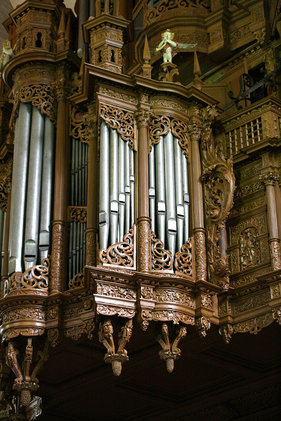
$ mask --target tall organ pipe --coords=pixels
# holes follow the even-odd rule
[[[151,225],[151,229],[155,234],[155,153],[155,149],[153,146],[152,149],[149,155],[149,201],[150,209]]]
[[[181,151],[182,155],[182,167],[183,173],[182,171],[183,177],[183,184],[184,204],[184,216],[185,214],[184,223],[184,243],[185,241],[186,243],[189,238],[189,199],[188,178],[188,166],[187,159],[184,154],[184,150]]]
[[[155,150],[156,175],[156,197],[157,215],[157,219],[158,235],[160,240],[165,244],[165,215],[166,211],[165,188],[165,175],[164,152],[164,148],[163,137],[161,137],[159,143],[154,146]]]
[[[125,142],[124,146],[125,150],[125,197],[125,233],[129,232],[130,226],[130,152],[129,143]]]
[[[164,143],[165,165],[165,185],[167,205],[167,239],[168,247],[174,256],[176,247],[176,235],[177,231],[176,220],[175,192],[175,171],[174,164],[173,141],[173,136],[170,131],[168,134],[164,136]]]
[[[122,241],[125,233],[124,231],[125,225],[125,167],[124,163],[125,159],[124,152],[125,154],[125,143],[121,137],[120,135],[119,138],[119,148],[118,152],[119,156],[119,163],[118,161],[119,169],[119,237],[118,241]]]
[[[44,124],[45,116],[35,107],[33,107],[32,118],[32,123],[30,140],[30,144],[27,193],[25,227],[25,243],[24,254],[25,270],[37,264],[38,250],[39,218],[40,214],[40,202],[41,186],[42,164],[43,146],[44,134]]]
[[[182,167],[182,155],[181,151],[182,151],[177,139],[175,137],[174,142],[174,146],[175,168],[176,190],[176,208],[177,230],[177,250],[180,250],[183,243],[184,233],[184,205],[183,190]]]
[[[3,267],[4,249],[4,240],[5,226],[6,212],[5,212],[0,209],[0,255],[1,259],[0,264],[0,272],[2,276],[3,274]]]
[[[52,203],[53,172],[54,152],[54,147],[55,129],[54,125],[46,115],[45,119],[44,138],[43,161],[41,193],[40,220],[39,245],[40,261],[48,256],[48,252],[50,243],[50,231]]]
[[[115,244],[118,240],[118,136],[116,130],[110,128],[110,244]]]
[[[134,163],[134,152],[131,148],[129,152],[130,154],[130,184],[131,204],[131,227],[135,222],[135,188]]]
[[[109,226],[109,130],[107,126],[102,119],[101,125],[100,138],[100,180],[99,203],[99,232],[100,248],[107,248],[108,244]]]
[[[22,272],[22,260],[21,262],[24,230],[25,200],[27,181],[28,157],[30,131],[31,117],[31,104],[20,103],[19,110],[19,115],[16,122],[14,145],[14,156],[12,182],[11,202],[9,240],[9,273],[16,272]]]

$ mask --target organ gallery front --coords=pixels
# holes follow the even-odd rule
[[[5,22],[8,42],[1,56],[0,107],[0,183],[1,313],[0,419],[30,420],[37,419],[63,419],[44,411],[44,399],[40,393],[40,373],[52,364],[59,352],[67,354],[67,346],[87,346],[102,368],[109,364],[113,375],[121,378],[134,359],[130,354],[130,344],[140,351],[137,341],[154,341],[153,353],[161,360],[161,370],[172,373],[185,357],[182,347],[190,334],[201,345],[215,334],[230,347],[236,336],[247,338],[281,322],[281,218],[280,169],[281,165],[280,36],[280,2],[263,0],[215,1],[79,0],[72,6],[59,0],[27,0],[17,3]],[[169,418],[135,415],[135,419],[178,419],[176,411]],[[84,413],[74,419],[95,419]],[[124,415],[104,419],[132,419]]]

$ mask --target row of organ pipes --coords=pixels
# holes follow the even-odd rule
[[[124,236],[134,224],[134,215],[135,211],[134,202],[135,188],[134,165],[134,152],[130,147],[128,142],[123,140],[116,130],[111,128],[102,119],[100,131],[100,174],[99,203],[99,245],[101,249],[107,249],[109,245],[122,241]]]
[[[88,168],[88,143],[82,143],[79,139],[71,138],[71,169],[70,192],[70,206],[78,206],[87,207]],[[68,269],[69,279],[72,279],[77,274],[81,272],[85,264],[86,246],[85,238],[86,222],[72,221],[69,224],[69,239],[68,262]]]
[[[174,257],[176,251],[180,251],[181,247],[189,239],[189,201],[188,178],[188,163],[183,150],[180,146],[178,140],[170,131],[167,135],[160,137],[160,143],[152,145],[152,149],[149,155],[149,199],[151,223],[151,229],[163,243],[166,249],[169,249]]]
[[[2,277],[4,275],[3,271],[4,253],[5,237],[6,221],[6,217],[7,213],[1,209],[0,210],[0,257],[1,255],[0,264],[0,272]]]
[[[50,240],[50,229],[52,209],[53,172],[54,158],[54,150],[55,128],[51,120],[35,107],[28,103],[20,103],[17,119],[15,125],[14,152],[11,199],[8,253],[9,251],[9,273],[22,272],[41,262],[43,258],[48,258]]]

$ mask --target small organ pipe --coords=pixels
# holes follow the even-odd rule
[[[43,143],[44,137],[44,124],[45,116],[40,112],[38,108],[33,107],[32,118],[32,123],[30,141],[29,162],[26,207],[25,230],[25,245],[24,252],[25,270],[37,264],[38,250],[38,243],[40,208],[41,180],[42,172]]]
[[[135,185],[134,166],[134,152],[131,148],[130,151],[130,190],[131,198],[130,196],[131,202],[131,227],[135,222]]]
[[[73,222],[73,231],[72,248],[72,277],[77,273],[76,270],[76,253],[77,235],[77,223],[75,222]]]
[[[176,220],[175,192],[175,173],[174,164],[173,141],[173,136],[170,131],[168,134],[164,136],[164,143],[165,165],[165,187],[166,193],[167,215],[167,237],[168,247],[174,257],[176,247],[176,235],[177,231]]]
[[[184,231],[184,204],[183,191],[182,168],[182,157],[181,148],[178,142],[178,139],[174,138],[174,147],[175,169],[176,191],[176,212],[177,218],[176,216],[177,222],[177,250],[179,251],[183,245]]]
[[[88,190],[88,167],[89,151],[89,147],[87,143],[85,146],[85,206],[87,206]]]
[[[100,181],[99,204],[99,236],[100,248],[106,249],[108,246],[109,224],[109,130],[107,126],[102,119],[101,125],[100,138]]]
[[[9,239],[9,275],[13,272],[22,272],[22,252],[24,229],[25,201],[27,178],[29,139],[30,135],[31,113],[31,104],[20,103],[19,110],[19,115],[17,119],[15,128],[14,151],[14,156],[12,182],[11,205]]]
[[[45,119],[44,136],[43,161],[41,192],[40,221],[39,238],[39,242],[40,262],[44,258],[48,258],[48,253],[50,242],[50,228],[51,222],[52,200],[53,176],[54,148],[55,129],[54,125],[46,115]]]
[[[118,137],[119,141],[119,150],[118,148],[119,160],[118,164],[119,166],[119,237],[118,241],[122,241],[125,233],[124,231],[125,225],[125,154],[125,150],[124,146],[125,143],[121,137],[121,136]]]
[[[165,187],[165,175],[164,152],[164,148],[163,137],[161,137],[159,143],[154,146],[155,150],[155,155],[156,177],[156,199],[157,215],[157,219],[158,235],[160,240],[165,244],[165,218],[166,210]]]
[[[116,130],[110,128],[110,244],[115,244],[118,240],[118,168],[118,136]]]
[[[5,212],[0,209],[0,254],[1,258],[0,265],[0,270],[1,276],[3,273],[3,262],[4,252],[3,254],[4,248],[4,231],[5,233],[4,226],[5,216]]]
[[[152,149],[149,155],[149,201],[150,209],[151,225],[151,229],[155,234],[155,147],[152,147]]]
[[[72,271],[72,262],[73,258],[72,254],[72,250],[73,232],[73,223],[70,223],[69,226],[69,242],[68,259],[68,265],[69,279],[72,279],[73,276]]]
[[[75,140],[75,146],[74,150],[75,156],[75,168],[74,172],[75,180],[74,186],[76,187],[74,188],[75,194],[75,200],[74,204],[77,205],[78,205],[79,185],[79,177],[78,170],[79,160],[78,145],[79,141],[77,140]]]
[[[129,232],[130,226],[130,156],[129,143],[125,142],[124,146],[125,162],[125,233]]]
[[[72,146],[71,149],[71,187],[70,185],[71,193],[71,205],[74,205],[75,201],[75,162],[75,139],[72,138],[71,141]]]
[[[184,243],[185,241],[186,243],[189,238],[189,199],[188,178],[188,163],[187,159],[184,154],[184,150],[181,151],[182,155],[182,164],[183,184],[184,204]]]

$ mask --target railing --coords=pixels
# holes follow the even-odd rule
[[[272,97],[268,97],[242,111],[241,111],[234,116],[222,118],[226,132],[225,136],[226,144],[226,148],[228,156],[232,156],[238,158],[239,154],[245,155],[263,147],[269,144],[275,143],[281,140],[281,102],[278,98]]]

